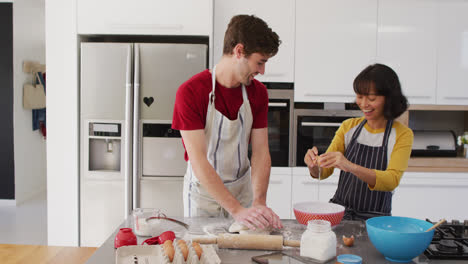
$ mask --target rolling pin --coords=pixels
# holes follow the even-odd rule
[[[216,237],[209,237],[207,238],[203,237],[193,238],[192,241],[197,242],[201,244],[217,244],[219,248],[243,249],[264,250],[282,250],[284,246],[296,247],[300,247],[300,241],[294,240],[284,240],[282,235],[253,235],[241,234],[243,235],[235,234],[221,234]]]

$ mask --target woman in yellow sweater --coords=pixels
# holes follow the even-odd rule
[[[345,120],[337,131],[332,143],[324,154],[319,155],[316,147],[309,149],[304,158],[312,177],[319,178],[318,166],[322,167],[320,179],[324,179],[330,176],[335,168],[341,169],[338,185],[335,195],[330,201],[345,206],[346,210],[344,219],[363,220],[376,216],[391,214],[392,192],[399,184],[401,178],[408,165],[413,141],[413,131],[396,120],[408,107],[407,98],[402,94],[401,87],[397,74],[389,67],[381,64],[375,64],[367,67],[355,79],[353,85],[356,96],[356,103],[363,113],[363,117]]]

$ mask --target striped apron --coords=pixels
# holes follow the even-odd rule
[[[371,191],[366,183],[350,172],[341,171],[337,189],[335,195],[330,201],[346,207],[344,219],[351,220],[365,220],[372,217],[386,215],[391,215],[392,192],[376,191]],[[348,146],[345,152],[345,157],[351,162],[369,169],[386,170],[387,166],[387,161],[388,139],[392,130],[393,120],[388,120],[383,138],[382,145],[378,147],[370,146],[358,143],[357,139],[367,121],[363,120],[354,133]]]
[[[240,203],[244,207],[250,207],[253,199],[250,162],[248,158],[248,147],[253,120],[253,117],[245,86],[242,84],[242,89],[243,103],[239,109],[237,119],[232,121],[215,109],[215,73],[216,67],[213,68],[212,75],[212,91],[209,95],[209,100],[206,119],[205,130],[205,134],[207,150],[207,160],[213,167],[222,180],[225,186],[230,192]],[[201,184],[195,174],[189,161],[187,165],[187,170],[184,179],[184,217],[191,217],[200,216],[207,217],[229,217],[229,213],[216,202]]]

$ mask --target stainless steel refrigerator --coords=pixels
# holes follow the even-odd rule
[[[184,173],[186,166],[183,156],[184,151],[178,131],[172,131],[171,125],[176,91],[181,84],[195,74],[207,68],[207,58],[208,46],[204,44],[152,43],[120,43],[82,42],[80,53],[80,221],[80,246],[100,246],[105,240],[131,212],[133,208],[157,208],[168,215],[183,215],[182,193]]]

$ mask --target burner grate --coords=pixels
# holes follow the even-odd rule
[[[439,259],[468,260],[468,220],[464,220],[463,224],[456,220],[454,220],[450,223],[446,223],[436,228],[435,230],[433,239],[431,243],[424,253],[429,259]],[[425,220],[429,222],[434,223],[427,219]]]

